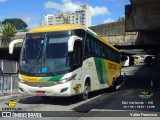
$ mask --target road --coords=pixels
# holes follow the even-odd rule
[[[130,117],[131,113],[135,113],[135,110],[139,112],[143,112],[154,113],[160,112],[160,104],[159,100],[160,96],[160,90],[156,91],[150,87],[150,80],[149,82],[150,74],[152,68],[146,67],[142,65],[144,64],[139,64],[136,66],[126,67],[122,68],[122,76],[125,72],[127,78],[124,85],[117,90],[116,92],[112,92],[108,90],[102,90],[95,92],[91,93],[89,99],[85,101],[79,101],[76,96],[68,98],[67,97],[65,98],[53,97],[45,101],[41,99],[41,98],[37,96],[33,96],[21,98],[16,98],[13,100],[17,102],[16,108],[21,108],[25,111],[32,111],[36,112],[41,111],[55,111],[53,112],[45,112],[44,114],[47,116],[52,116],[59,117],[63,116],[70,117],[78,117],[77,119],[79,119],[79,117],[88,117],[87,119],[89,119],[89,117],[100,117],[109,116],[109,117],[116,116],[126,116]],[[5,103],[10,101],[8,100],[6,101],[1,101],[0,104],[0,108],[8,107]],[[147,94],[149,98],[141,98],[145,96],[140,92],[148,92]]]

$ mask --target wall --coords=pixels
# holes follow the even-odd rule
[[[136,43],[140,43],[137,41],[139,40],[139,36],[138,32],[125,32],[125,25],[124,23],[126,22],[122,21],[120,22],[116,22],[104,24],[96,26],[93,26],[89,28],[105,39],[110,43],[114,45],[132,45]]]

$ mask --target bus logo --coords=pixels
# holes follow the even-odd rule
[[[81,85],[82,84],[76,84],[76,86],[72,89],[74,89],[76,94],[79,93]]]

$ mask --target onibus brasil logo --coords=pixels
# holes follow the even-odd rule
[[[15,107],[17,103],[15,101],[11,100],[10,102],[6,103],[4,103],[10,107],[10,108],[14,108]]]
[[[140,93],[139,97],[142,98],[146,99],[151,98],[151,97],[153,94],[152,92],[150,95],[148,91],[144,91]]]
[[[23,109],[21,108],[16,108],[17,102],[16,102],[12,100],[8,101],[10,102],[4,103],[9,107],[4,107],[3,106],[2,111],[21,111]]]
[[[16,106],[17,102],[16,102],[12,100],[11,101],[4,104],[8,105],[8,108],[2,108],[3,113],[2,111],[2,117],[42,117],[41,113],[37,112],[36,113],[32,113],[26,112],[28,113],[24,112],[15,112],[18,111],[22,111],[22,108],[16,108]]]

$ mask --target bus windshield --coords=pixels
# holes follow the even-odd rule
[[[64,31],[66,32],[47,33],[41,34],[30,34],[26,35],[26,39],[23,45],[21,54],[20,71],[25,73],[27,74],[31,74],[35,75],[36,74],[42,76],[40,75],[44,75],[51,74],[52,75],[65,70],[69,67],[68,45],[68,41],[70,36],[70,32],[68,31]]]

